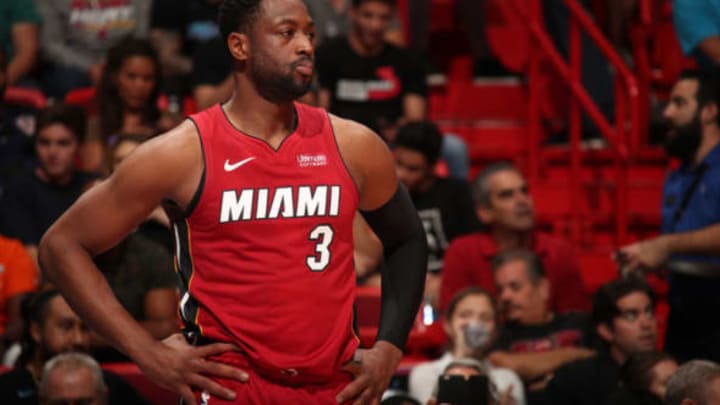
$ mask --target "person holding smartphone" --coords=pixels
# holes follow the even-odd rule
[[[415,366],[409,375],[409,391],[411,396],[426,404],[433,396],[433,391],[441,375],[459,374],[468,376],[468,382],[473,383],[469,376],[483,374],[499,394],[495,401],[507,396],[506,402],[496,402],[503,405],[508,404],[522,405],[526,403],[523,385],[518,376],[511,370],[492,366],[485,358],[485,354],[496,338],[498,325],[496,305],[491,295],[484,289],[477,287],[469,287],[458,292],[449,303],[443,325],[449,341],[448,350],[440,359]],[[455,363],[463,358],[462,363]]]

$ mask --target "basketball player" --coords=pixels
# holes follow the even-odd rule
[[[225,0],[220,11],[221,28],[234,62],[235,94],[227,103],[205,110],[168,132],[143,144],[127,157],[109,179],[89,191],[54,224],[44,237],[39,251],[42,268],[86,322],[118,349],[130,356],[150,379],[181,394],[186,403],[269,403],[376,403],[396,370],[423,291],[427,255],[423,231],[407,192],[398,185],[390,152],[380,138],[367,128],[294,101],[308,90],[313,72],[313,25],[302,0]],[[161,342],[154,340],[120,305],[90,258],[122,240],[162,201],[169,208],[176,240],[176,268],[182,283],[180,310],[187,336],[175,335]],[[384,244],[387,270],[383,274],[382,314],[376,343],[371,349],[361,350],[351,328],[354,287],[352,224],[355,211],[359,210]]]

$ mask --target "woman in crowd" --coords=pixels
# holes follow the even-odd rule
[[[495,367],[483,358],[497,336],[497,312],[495,303],[491,295],[486,291],[478,287],[470,287],[458,292],[453,298],[448,306],[443,325],[449,340],[448,350],[440,359],[430,362],[421,364],[413,368],[409,378],[409,387],[410,395],[424,403],[430,399],[439,377],[445,372],[446,367],[456,360],[470,357],[481,361],[488,376],[495,389],[499,394],[511,397],[516,405],[525,405],[524,387],[518,376],[511,370]]]
[[[149,138],[178,124],[177,120],[167,120],[158,107],[160,65],[156,51],[147,40],[127,38],[109,50],[101,79],[97,89],[96,98],[97,115],[91,118],[88,127],[88,134],[83,152],[83,167],[89,171],[106,172],[109,168],[104,164],[108,147],[120,134],[134,134]]]

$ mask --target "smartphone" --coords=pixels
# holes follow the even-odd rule
[[[490,405],[490,400],[489,381],[486,375],[476,375],[466,378],[461,375],[439,376],[437,401],[438,405]]]

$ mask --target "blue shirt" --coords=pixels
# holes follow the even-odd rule
[[[720,0],[673,0],[673,18],[676,33],[683,51],[686,54],[691,54],[700,43],[705,39],[711,36],[720,35]]]
[[[662,207],[662,233],[676,233],[697,230],[716,223],[720,223],[720,144],[713,148],[702,162],[707,166],[697,186],[693,192],[685,209],[675,225],[673,224],[675,215],[696,176],[697,170],[690,165],[685,164],[668,175],[664,185]],[[720,256],[686,255],[674,255],[672,259],[720,262]]]

